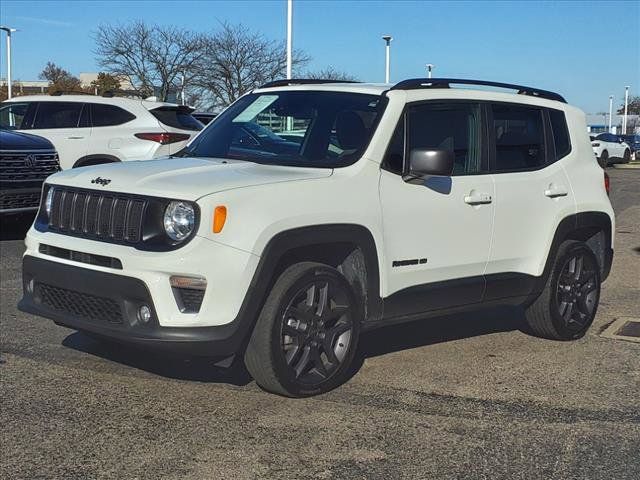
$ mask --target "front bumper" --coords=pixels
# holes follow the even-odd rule
[[[86,331],[118,341],[148,347],[158,348],[182,354],[214,356],[229,356],[240,351],[251,324],[238,318],[231,322],[220,326],[196,327],[169,327],[161,326],[151,295],[145,283],[139,279],[75,266],[26,255],[23,260],[23,297],[18,306],[20,310],[51,319],[57,324],[82,331]],[[138,318],[138,308],[145,304],[152,310],[152,318],[144,325]]]

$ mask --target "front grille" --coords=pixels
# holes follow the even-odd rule
[[[183,288],[173,288],[175,297],[178,301],[178,305],[182,313],[198,313],[201,307],[205,291],[201,289]]]
[[[25,208],[37,208],[40,200],[40,190],[30,191],[14,191],[8,190],[6,191],[0,192],[0,210],[18,209]]]
[[[116,269],[123,269],[122,264],[119,259],[112,257],[104,256],[82,252],[67,249],[45,244],[40,244],[39,248],[39,252],[47,255],[83,263]]]
[[[88,294],[57,287],[43,283],[36,283],[36,295],[40,300],[43,305],[50,309],[90,320],[118,324],[123,324],[123,319],[122,310],[117,302],[111,299]]]
[[[23,151],[25,152],[0,151],[0,181],[5,182],[44,181],[48,176],[60,170],[59,162],[57,153],[53,151]]]
[[[141,241],[143,213],[147,203],[146,200],[109,192],[88,191],[56,186],[54,191],[49,226],[50,230],[60,233],[119,243],[136,243]]]

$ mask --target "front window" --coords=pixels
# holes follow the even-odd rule
[[[218,117],[194,142],[181,152],[180,156],[211,157],[237,159],[267,164],[332,168],[351,164],[361,156],[368,144],[386,103],[382,96],[338,92],[285,91],[248,95],[241,98]]]

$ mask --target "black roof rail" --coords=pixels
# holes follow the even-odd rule
[[[466,79],[438,78],[416,78],[402,81],[393,86],[390,90],[410,90],[426,88],[451,88],[451,84],[487,86],[516,90],[518,94],[527,95],[567,103],[563,96],[553,92],[526,86],[498,82]]]
[[[101,96],[107,98],[111,98],[115,97],[119,95],[126,96],[132,96],[140,98],[147,98],[142,94],[134,90],[128,90],[116,89],[114,90],[107,90],[102,93]]]
[[[82,91],[62,90],[57,90],[55,91],[50,93],[50,96],[74,95],[89,95],[93,96],[93,94],[88,92]]]
[[[347,83],[361,83],[359,82],[346,80],[324,79],[282,79],[265,83],[259,87],[260,89],[264,88],[268,88],[284,86],[315,84]]]

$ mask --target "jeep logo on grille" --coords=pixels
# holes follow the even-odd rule
[[[36,164],[37,161],[35,155],[31,154],[30,154],[26,156],[24,160],[26,167],[31,168],[33,168]]]
[[[96,178],[91,180],[91,183],[94,184],[98,184],[104,186],[108,185],[111,181],[110,179],[104,179],[100,177],[98,177]]]

